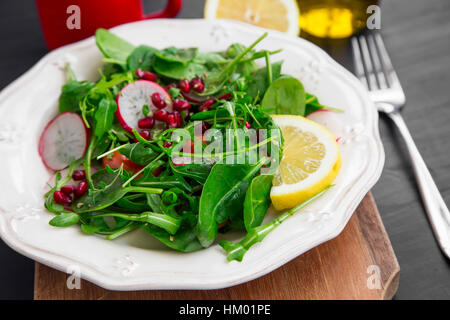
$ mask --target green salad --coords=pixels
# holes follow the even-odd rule
[[[96,31],[96,43],[103,56],[104,67],[99,71],[99,81],[78,80],[71,68],[67,66],[68,81],[62,88],[57,116],[50,121],[43,131],[39,144],[39,152],[46,167],[57,172],[55,181],[45,196],[45,207],[56,215],[49,223],[57,228],[78,225],[85,234],[100,234],[111,241],[139,227],[171,249],[184,252],[200,250],[214,244],[219,234],[234,230],[246,231],[246,235],[240,242],[218,241],[231,259],[241,261],[248,249],[295,212],[325,192],[326,188],[298,206],[281,214],[274,220],[264,224],[264,219],[270,204],[270,190],[282,156],[283,140],[281,131],[271,118],[270,114],[288,114],[304,116],[323,107],[315,96],[306,92],[298,79],[281,73],[282,61],[272,62],[273,55],[281,51],[257,50],[257,44],[265,38],[266,33],[251,44],[233,43],[226,50],[217,52],[201,52],[196,48],[175,48],[158,49],[145,45],[135,46],[104,29]]]

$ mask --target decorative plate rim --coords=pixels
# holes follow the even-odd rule
[[[270,35],[294,46],[305,48],[314,52],[327,68],[327,71],[333,72],[344,80],[365,104],[367,115],[368,139],[377,157],[370,159],[370,170],[363,171],[358,182],[365,181],[362,186],[350,196],[343,197],[335,206],[345,213],[345,218],[341,220],[339,225],[328,227],[326,234],[315,240],[305,249],[291,242],[281,246],[277,253],[264,261],[264,265],[257,270],[247,272],[244,274],[214,281],[203,281],[200,276],[181,280],[173,275],[178,272],[169,272],[165,275],[157,274],[152,276],[119,278],[108,275],[94,266],[84,262],[25,243],[13,231],[0,206],[0,237],[14,250],[32,259],[66,273],[68,266],[76,264],[82,266],[82,278],[107,289],[114,290],[177,289],[217,289],[232,286],[258,278],[272,271],[316,246],[333,238],[340,234],[363,198],[380,177],[384,164],[385,156],[378,129],[378,114],[369,97],[368,93],[356,77],[330,57],[325,51],[304,39],[292,37],[276,31],[263,29],[240,22],[226,20],[182,19],[160,19],[142,21],[125,24],[111,29],[113,31],[124,31],[128,28],[138,26],[144,28],[148,25],[161,24],[181,26],[187,24],[204,24],[208,26],[218,25],[225,28],[237,28],[248,32],[259,33],[267,31]],[[20,87],[47,65],[66,53],[94,45],[93,36],[84,40],[57,49],[47,54],[29,70],[2,90],[0,96],[1,101]]]

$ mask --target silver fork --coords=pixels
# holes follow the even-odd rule
[[[400,113],[401,108],[405,105],[406,99],[399,80],[391,62],[380,33],[373,32],[366,35],[356,36],[352,38],[352,45],[355,69],[356,75],[369,91],[369,95],[374,102],[379,112],[385,113],[396,125],[399,131],[403,137],[413,166],[414,172],[427,215],[437,240],[443,253],[450,259],[450,213],[423,159],[420,154],[406,125]]]

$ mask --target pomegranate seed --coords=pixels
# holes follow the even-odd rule
[[[161,167],[160,165],[159,167],[155,169],[152,173],[152,174],[154,177],[158,177],[161,173],[163,169],[162,165]]]
[[[188,80],[181,80],[178,85],[178,88],[182,91],[186,93],[188,93],[190,90],[190,85]]]
[[[210,124],[209,124],[206,122],[202,122],[201,126],[202,134],[204,133],[211,127]]]
[[[75,170],[72,175],[72,179],[76,181],[83,180],[87,179],[86,178],[86,174],[84,170]]]
[[[154,127],[155,121],[153,118],[154,117],[145,117],[147,118],[140,119],[138,122],[138,127],[141,129],[152,129]]]
[[[75,186],[73,185],[66,185],[68,186],[63,186],[61,189],[62,192],[66,195],[70,197],[73,193],[75,189]]]
[[[183,145],[182,152],[187,153],[194,153],[194,150],[195,146],[194,141],[190,140],[188,140],[184,146]]]
[[[178,86],[174,83],[171,83],[164,87],[165,90],[168,91],[172,88],[176,88]]]
[[[55,191],[53,195],[53,200],[54,198],[55,203],[62,205],[69,205],[72,203],[72,199],[64,193],[61,191]]]
[[[177,121],[175,114],[171,113],[172,114],[168,114],[166,122],[167,127],[170,128],[178,128]]]
[[[174,114],[177,125],[177,127],[181,127],[182,125],[182,121],[181,114],[179,112],[175,111],[172,113]]]
[[[163,144],[163,147],[166,148],[170,148],[172,146],[172,142],[165,141]]]
[[[153,118],[158,121],[166,122],[168,114],[169,113],[165,110],[159,110],[154,113]]]
[[[135,74],[137,74],[135,75],[141,79],[142,79],[155,82],[157,80],[157,76],[154,73],[142,70],[143,69],[138,69]]]
[[[175,110],[180,111],[188,110],[192,107],[191,106],[187,101],[179,99],[175,99],[173,104],[173,108],[174,106]]]
[[[161,109],[165,108],[166,107],[166,103],[161,97],[159,93],[156,92],[152,94],[151,98],[152,102],[156,108]]]
[[[150,132],[146,130],[142,130],[140,133],[141,137],[145,139],[145,140],[149,140],[150,138]]]
[[[199,112],[206,111],[208,111],[215,102],[215,100],[214,99],[210,99],[208,100],[207,100],[201,105],[200,106],[198,109]]]
[[[230,93],[226,93],[221,95],[216,99],[221,100],[230,100],[232,98],[232,94]]]
[[[75,198],[79,198],[84,195],[88,188],[88,186],[87,182],[83,181],[81,181],[76,187],[74,192]]]
[[[198,78],[195,78],[191,80],[190,85],[194,91],[198,93],[202,93],[203,92],[205,87],[203,82],[202,79]]]
[[[246,121],[245,123],[245,127],[248,129],[252,128],[251,123],[250,125],[249,121]]]

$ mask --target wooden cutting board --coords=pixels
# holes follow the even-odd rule
[[[35,283],[34,296],[35,300],[48,299],[224,299],[381,299],[391,299],[397,290],[398,286],[400,268],[381,220],[372,195],[368,193],[362,202],[344,230],[338,237],[310,250],[304,254],[276,270],[256,280],[229,288],[217,290],[169,290],[121,292],[105,290],[82,279],[81,289],[69,290],[66,285],[67,275],[38,263],[35,266]]]

